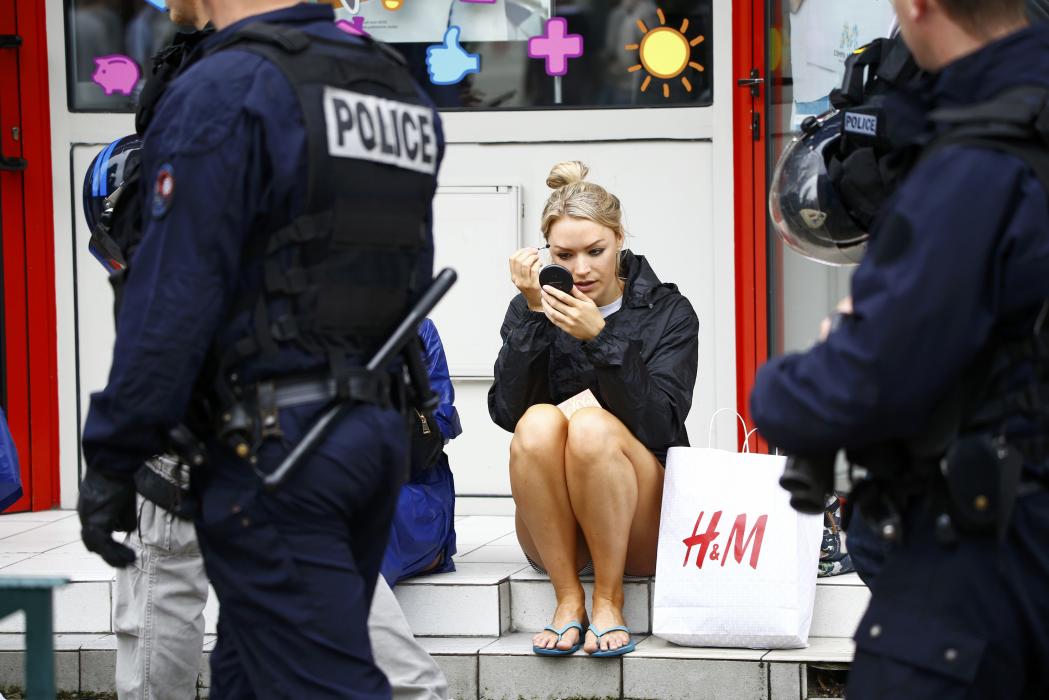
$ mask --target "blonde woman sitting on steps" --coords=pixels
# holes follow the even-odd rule
[[[537,248],[522,248],[510,258],[511,278],[521,293],[510,302],[501,330],[503,343],[495,367],[495,380],[489,394],[489,412],[496,423],[514,434],[510,451],[510,479],[517,510],[516,525],[519,542],[535,569],[548,573],[558,601],[550,626],[533,638],[533,650],[540,655],[569,655],[581,647],[594,656],[619,656],[634,649],[623,613],[623,575],[649,576],[654,574],[666,451],[671,446],[688,444],[684,423],[690,408],[697,370],[698,320],[688,300],[671,284],[661,283],[646,259],[625,249],[620,201],[600,186],[586,180],[587,168],[577,161],[555,165],[546,182],[553,190],[542,214],[542,232],[551,250],[551,260],[571,271],[574,284],[570,294],[539,283],[540,257]],[[590,390],[590,405],[567,415],[557,405]],[[592,570],[594,577],[593,606],[587,614],[580,577]]]

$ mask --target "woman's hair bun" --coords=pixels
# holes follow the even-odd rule
[[[567,161],[556,164],[551,170],[546,181],[547,186],[555,190],[564,186],[577,183],[584,181],[589,169],[581,161]]]

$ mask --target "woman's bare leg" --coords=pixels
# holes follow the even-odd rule
[[[622,612],[624,597],[622,580],[624,573],[650,577],[655,569],[664,472],[662,465],[615,416],[601,408],[587,408],[574,413],[569,424],[565,466],[571,504],[585,536],[595,568],[595,578],[591,622],[601,630],[625,624]],[[587,634],[585,648],[588,653],[619,648],[629,641],[625,632],[613,632],[597,640],[593,634]]]
[[[510,482],[517,510],[516,518],[518,537],[524,551],[548,572],[557,598],[557,605],[551,626],[559,628],[571,620],[578,620],[585,625],[585,605],[584,592],[577,573],[581,558],[585,561],[588,552],[579,548],[580,536],[569,498],[565,472],[565,448],[568,432],[568,423],[559,409],[549,404],[531,406],[517,424],[510,450]],[[545,631],[537,634],[532,643],[542,648],[569,648],[580,640],[578,630],[569,630],[558,644],[556,635]]]

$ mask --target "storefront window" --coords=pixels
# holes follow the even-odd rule
[[[442,109],[479,110],[565,108],[618,108],[710,105],[712,73],[711,0],[341,0],[323,0],[336,9],[337,24],[349,33],[363,32],[395,46],[407,59],[413,72]],[[72,111],[132,111],[152,55],[169,42],[175,30],[162,9],[163,0],[66,0],[69,103]]]
[[[829,93],[842,82],[845,59],[857,48],[888,33],[894,16],[891,0],[769,0],[766,10],[769,25],[766,33],[767,63],[770,89],[766,92],[768,121],[767,140],[767,182],[771,182],[776,162],[807,116],[820,114],[830,108]],[[784,245],[770,221],[768,229],[770,355],[806,348],[817,335],[819,323],[848,292],[853,267],[832,267],[806,259]]]
[[[377,39],[393,44],[407,57],[415,73],[443,109],[485,110],[504,109],[649,107],[710,105],[712,67],[711,0],[484,0],[331,0],[341,21],[354,22]],[[385,7],[399,2],[400,10],[392,11]]]
[[[175,30],[166,13],[157,7],[163,5],[162,0],[66,0],[67,42],[67,67],[70,111],[133,111],[153,54],[171,42]]]

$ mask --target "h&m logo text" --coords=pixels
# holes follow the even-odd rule
[[[717,530],[723,511],[716,511],[712,516],[705,532],[699,533],[705,512],[700,512],[695,524],[692,535],[682,541],[687,547],[682,567],[687,566],[694,546],[699,548],[696,560],[696,567],[702,569],[707,558],[713,561],[720,560],[722,568],[729,558],[729,551],[739,565],[742,561],[747,549],[751,548],[749,564],[753,570],[757,567],[768,516],[764,514],[758,517],[750,531],[745,537],[747,514],[740,514],[736,517],[724,546],[725,552],[720,551],[721,544],[715,542],[721,533]]]

